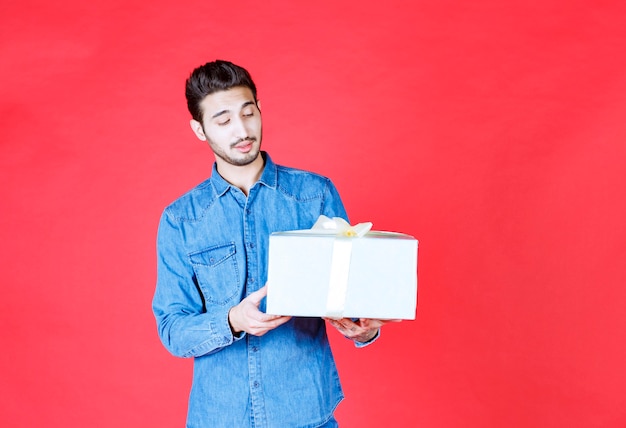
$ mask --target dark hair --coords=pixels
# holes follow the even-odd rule
[[[202,122],[203,114],[200,104],[205,97],[210,94],[215,92],[227,90],[239,86],[248,87],[252,92],[255,102],[257,98],[256,86],[247,70],[230,62],[221,60],[217,60],[205,64],[195,69],[187,80],[185,94],[189,111],[195,120]]]

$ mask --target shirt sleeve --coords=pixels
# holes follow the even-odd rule
[[[206,310],[206,306],[196,281],[193,268],[184,251],[179,224],[176,220],[172,219],[166,209],[161,218],[157,238],[157,282],[152,307],[161,341],[168,351],[178,357],[194,357],[213,353],[243,338],[243,334],[234,338],[228,320],[228,312],[230,308],[226,305],[215,309],[209,314]]]
[[[331,218],[334,217],[340,217],[349,222],[349,219],[346,211],[340,196],[334,184],[329,180],[327,180],[327,184],[324,195],[324,201],[321,214]]]

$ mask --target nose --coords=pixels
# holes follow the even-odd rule
[[[244,122],[241,117],[237,117],[233,119],[231,119],[232,121],[233,136],[239,139],[244,139],[248,137],[248,131],[246,126]]]

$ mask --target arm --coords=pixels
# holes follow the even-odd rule
[[[227,315],[229,308],[225,307],[207,314],[202,294],[195,281],[195,274],[184,250],[178,223],[169,216],[167,210],[162,215],[157,238],[157,282],[153,302],[153,310],[157,323],[159,336],[163,344],[173,355],[181,357],[194,357],[210,353],[230,344],[235,340],[231,332]]]
[[[157,284],[153,302],[153,311],[157,322],[159,335],[163,344],[173,355],[181,357],[195,357],[214,353],[243,338],[245,332],[255,335],[261,335],[289,320],[288,317],[269,316],[259,311],[258,306],[266,292],[264,288],[252,294],[241,301],[235,301],[234,305],[209,305],[209,311],[197,283],[194,270],[184,249],[178,223],[168,215],[167,211],[163,214],[159,227],[157,245]]]

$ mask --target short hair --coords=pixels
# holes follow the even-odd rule
[[[242,86],[250,89],[256,103],[257,99],[256,86],[247,70],[228,61],[220,60],[216,60],[197,67],[186,81],[186,96],[188,109],[193,119],[202,122],[203,116],[203,112],[200,104],[206,96],[215,92],[228,90],[234,87]]]

